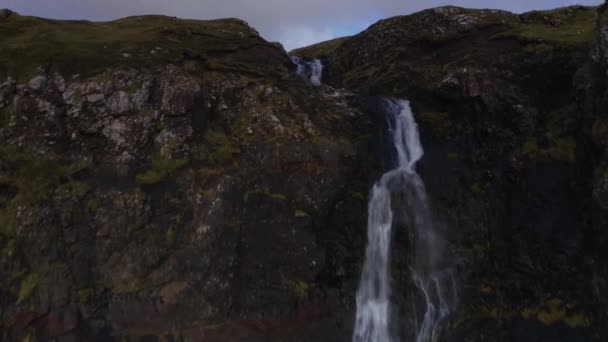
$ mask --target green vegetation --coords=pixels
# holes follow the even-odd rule
[[[30,297],[34,290],[37,286],[39,281],[39,275],[36,273],[31,273],[22,280],[19,291],[18,296],[17,303],[20,303]]]
[[[546,325],[550,325],[561,322],[570,327],[575,328],[586,327],[590,325],[590,320],[586,315],[580,312],[574,312],[567,307],[560,299],[550,299],[545,304],[540,307],[528,307],[522,310],[522,317],[526,319],[536,319]]]
[[[95,294],[95,290],[92,288],[84,288],[86,289],[81,289],[72,294],[72,299],[73,301],[80,304],[84,304],[90,302],[93,298]]]
[[[519,154],[531,159],[548,160],[554,160],[572,162],[576,161],[576,143],[574,129],[575,131],[575,114],[576,108],[566,107],[549,111],[540,116],[541,123],[537,125],[536,133],[528,137],[519,149]]]
[[[203,142],[198,145],[194,154],[194,160],[201,161],[208,165],[218,167],[227,168],[232,167],[237,168],[239,164],[238,156],[240,153],[240,148],[236,146],[227,134],[220,130],[209,129],[204,135]]]
[[[0,175],[0,184],[8,185],[16,190],[14,198],[4,198],[2,202],[3,206],[0,210],[0,235],[7,236],[13,236],[16,223],[16,214],[19,206],[36,204],[47,197],[51,190],[59,188],[80,197],[84,196],[89,190],[89,185],[76,179],[77,174],[91,167],[91,160],[83,160],[71,163],[59,160],[41,158],[11,146],[0,148],[0,162],[7,166],[7,172]]]
[[[327,55],[340,46],[346,42],[351,37],[341,37],[330,40],[312,45],[306,47],[295,49],[289,52],[290,55],[295,56],[309,58],[319,58]]]
[[[511,37],[516,38],[525,45],[523,50],[529,63],[544,64],[554,61],[559,57],[563,58],[572,63],[571,67],[576,68],[587,58],[588,46],[593,37],[595,30],[597,13],[595,8],[587,7],[572,6],[549,11],[534,11],[522,15],[522,22],[511,23],[506,30],[497,34],[494,38]]]
[[[259,41],[258,36],[241,21],[236,19],[228,19],[204,21],[192,20],[180,20],[175,18],[162,16],[147,16],[131,17],[109,22],[63,21],[16,15],[12,15],[0,24],[0,76],[11,75],[19,80],[27,79],[39,67],[69,75],[99,72],[108,68],[122,66],[131,67],[152,66],[170,62],[181,62],[185,50],[200,54],[216,51],[230,51]],[[246,61],[240,63],[249,67]]]
[[[168,246],[173,245],[173,244],[175,241],[175,232],[172,226],[167,230],[166,235],[166,242]]]
[[[188,160],[182,159],[164,159],[158,155],[154,155],[152,161],[152,167],[143,173],[136,175],[136,183],[140,185],[152,185],[160,183],[177,170],[188,164]]]
[[[294,215],[297,218],[303,218],[310,217],[310,215],[306,212],[302,210],[295,210]]]
[[[452,123],[450,118],[449,113],[443,112],[421,112],[418,116],[420,123],[430,128],[436,137],[443,137],[449,134],[452,127]]]
[[[549,11],[535,11],[527,13],[523,15],[525,24],[519,25],[512,32],[519,36],[528,40],[539,40],[564,47],[575,47],[586,46],[593,36],[595,28],[597,12],[595,8],[589,7],[575,7],[567,7]]]
[[[544,148],[539,147],[538,141],[534,138],[530,138],[525,143],[520,152],[525,156],[532,159],[549,160],[554,160],[572,162],[576,161],[576,141],[572,138],[565,138],[551,141],[551,143],[548,147]]]
[[[449,152],[447,156],[449,161],[456,161],[460,160],[460,154],[456,152]]]
[[[351,197],[360,201],[364,201],[366,200],[366,196],[363,193],[359,192],[350,192],[349,194]]]
[[[235,147],[229,137],[224,133],[216,131],[208,131],[205,138],[209,140],[212,145],[209,149],[206,158],[211,164],[221,165],[236,161],[235,160],[234,156],[239,154],[240,150],[236,147]]]
[[[478,183],[473,183],[471,186],[471,192],[477,195],[479,195],[483,194],[484,191],[483,186]]]
[[[244,193],[243,200],[246,204],[249,201],[251,196],[255,194],[260,194],[269,198],[281,201],[286,201],[287,197],[283,194],[277,193],[273,193],[267,188],[263,188],[265,189],[258,189]]]
[[[292,280],[288,279],[281,273],[282,282],[287,289],[299,300],[305,299],[311,287],[310,285],[304,281],[300,280]]]

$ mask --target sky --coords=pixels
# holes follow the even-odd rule
[[[538,9],[546,9],[577,4],[586,5],[600,5],[605,0],[502,0],[498,1],[478,0],[303,0],[296,1],[292,0],[0,0],[0,8],[8,8],[23,15],[30,15],[58,19],[83,19],[99,21],[118,19],[127,16],[149,14],[160,14],[192,19],[212,19],[230,17],[237,17],[245,20],[258,31],[266,40],[281,42],[287,50],[338,37],[355,34],[365,29],[378,20],[392,16],[412,13],[423,9],[445,5],[452,5],[466,7],[503,9],[518,13]]]

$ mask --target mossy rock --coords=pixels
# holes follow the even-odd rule
[[[0,210],[0,234],[4,236],[12,236],[17,223],[16,216],[17,208],[23,205],[30,206],[39,203],[45,199],[55,190],[71,193],[78,197],[82,197],[91,189],[88,184],[77,179],[78,175],[91,167],[91,160],[69,161],[54,159],[50,156],[42,158],[11,146],[6,146],[0,149],[0,161],[8,170],[0,175],[0,184],[6,184],[15,189],[15,195],[8,199],[3,200],[3,206]]]
[[[271,192],[268,188],[263,188],[265,189],[258,189],[251,191],[246,192],[243,196],[243,200],[246,204],[247,203],[249,202],[253,195],[259,195],[278,201],[286,201],[288,197],[284,194]]]
[[[135,179],[137,184],[142,185],[152,185],[160,183],[176,171],[189,163],[189,161],[185,159],[165,159],[155,154],[152,161],[152,166],[146,171],[137,175]]]
[[[294,217],[299,218],[306,218],[311,216],[306,212],[307,211],[302,210],[295,210],[294,215]]]
[[[559,323],[562,323],[571,328],[582,328],[590,326],[590,319],[582,312],[572,310],[560,299],[552,298],[542,305],[538,307],[527,307],[522,310],[522,318],[527,319],[536,319],[545,325],[551,325]]]
[[[233,141],[231,137],[221,130],[210,129],[205,132],[202,144],[201,142],[197,147],[193,157],[194,160],[204,162],[206,166],[220,167],[225,168],[238,168],[240,150]]]
[[[21,303],[30,297],[33,292],[38,285],[39,281],[39,275],[36,273],[31,273],[22,280],[18,294],[17,303]]]
[[[422,112],[417,115],[417,119],[419,120],[420,124],[430,129],[436,137],[444,137],[450,134],[450,132],[453,126],[449,113],[445,112]]]

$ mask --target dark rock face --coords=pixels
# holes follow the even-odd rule
[[[128,59],[138,59],[139,46],[133,42],[126,63],[77,75],[51,63],[23,81],[21,73],[8,77],[0,86],[0,113],[2,118],[0,158],[0,323],[3,340],[156,340],[160,339],[197,341],[312,340],[348,336],[363,239],[367,191],[373,170],[367,141],[372,126],[362,112],[349,105],[352,95],[325,87],[314,87],[288,72],[288,57],[283,51],[251,34],[252,29],[239,21],[203,22],[184,28],[185,22],[169,19],[143,17],[138,21],[167,20],[164,31],[190,30],[194,39],[236,47],[220,51],[202,44],[199,51],[173,49],[155,65],[135,67]],[[160,44],[150,59],[170,48]],[[186,33],[184,45],[191,44]]]
[[[451,249],[459,255],[463,278],[460,310],[451,322],[448,339],[456,341],[578,341],[601,340],[605,335],[605,306],[600,294],[605,292],[605,228],[604,210],[606,206],[603,152],[603,118],[606,107],[606,41],[604,8],[600,9],[599,28],[596,28],[596,8],[572,7],[548,12],[533,12],[518,16],[507,12],[446,7],[381,21],[363,32],[326,51],[317,46],[300,52],[325,59],[328,83],[373,95],[390,95],[411,99],[420,127],[426,154],[418,168],[436,204],[443,209],[451,240]],[[403,294],[411,287],[404,261],[396,257],[393,275]],[[407,232],[397,230],[396,255],[408,250]],[[411,312],[406,298],[397,298],[400,315],[407,317]],[[588,66],[590,50],[594,58]]]
[[[589,178],[592,197],[590,207],[591,207],[589,240],[592,247],[593,257],[588,264],[588,268],[590,283],[590,292],[597,305],[605,307],[606,303],[606,298],[605,294],[608,289],[608,269],[603,261],[607,258],[608,235],[606,233],[606,227],[608,223],[608,215],[606,203],[607,190],[606,186],[607,154],[606,145],[608,134],[606,129],[608,110],[608,8],[605,3],[598,11],[598,31],[592,46],[591,59],[583,75],[577,84],[580,94],[581,108],[585,111],[584,124],[585,133],[589,138],[587,150],[592,168],[586,173]],[[597,319],[601,322],[606,322],[608,318],[607,310],[598,310]],[[600,336],[608,336],[608,329],[605,324],[600,327]]]

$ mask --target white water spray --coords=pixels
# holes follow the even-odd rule
[[[357,310],[353,342],[390,342],[397,339],[390,334],[391,317],[390,255],[391,233],[394,213],[391,208],[391,192],[402,192],[406,200],[403,209],[412,228],[414,253],[411,268],[413,282],[425,301],[424,316],[421,320],[416,319],[416,342],[436,342],[448,317],[453,310],[457,295],[454,274],[451,269],[445,267],[444,244],[438,233],[436,224],[429,206],[425,187],[422,180],[415,170],[416,163],[424,154],[420,141],[417,127],[408,102],[404,100],[386,99],[384,103],[387,114],[393,147],[396,151],[396,167],[384,174],[372,189],[368,207],[368,242],[362,275],[356,297]],[[418,315],[415,309],[414,318]]]
[[[308,79],[315,85],[320,85],[322,77],[323,69],[323,65],[319,59],[306,60],[300,57],[292,56],[291,60],[296,66],[296,74]]]

